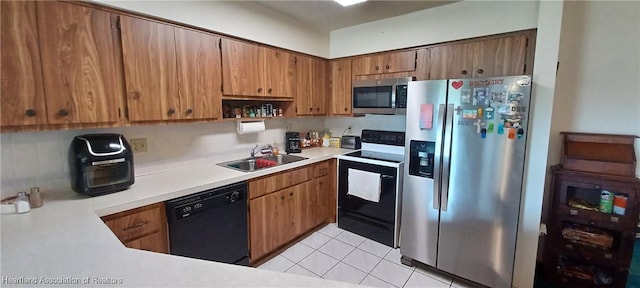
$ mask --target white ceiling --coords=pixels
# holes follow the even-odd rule
[[[274,10],[289,16],[310,26],[316,29],[327,32],[338,29],[378,20],[392,17],[447,4],[459,1],[437,1],[425,0],[403,1],[386,1],[370,0],[366,2],[344,7],[334,1],[330,0],[317,1],[315,0],[300,0],[296,1],[255,1],[260,4]]]

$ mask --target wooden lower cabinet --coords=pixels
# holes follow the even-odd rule
[[[336,167],[330,164],[336,160],[330,160],[321,163],[291,170],[273,176],[269,176],[250,181],[250,191],[251,195],[263,195],[249,200],[250,261],[254,263],[306,233],[324,223],[333,222],[335,206],[335,194],[335,183],[329,169]],[[255,192],[251,190],[262,190],[270,188],[251,183],[263,183],[268,182],[270,178],[287,178],[291,175],[300,175],[300,171],[315,176],[295,185],[273,192]]]
[[[165,204],[162,202],[110,215],[105,216],[101,218],[105,223],[125,246],[131,248],[162,253],[168,253],[168,241],[167,226]]]

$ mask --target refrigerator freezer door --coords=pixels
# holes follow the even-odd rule
[[[411,151],[405,151],[405,163],[412,163],[410,157],[421,157],[424,165],[429,153],[433,152],[435,168],[434,167],[432,178],[422,177],[409,174],[409,169],[405,169],[404,176],[400,253],[404,256],[432,266],[436,265],[439,210],[439,190],[436,186],[436,182],[439,177],[439,154],[442,150],[437,141],[442,137],[443,125],[442,119],[445,115],[447,80],[425,81],[409,82],[407,106],[405,149],[411,150],[411,141],[418,142],[436,142],[434,151],[422,151],[422,155],[416,153],[412,156]],[[431,121],[431,128],[423,124]],[[431,149],[427,143],[424,149]]]
[[[443,182],[449,180],[448,194],[443,196],[440,219],[437,268],[490,287],[511,287],[517,229],[525,155],[526,132],[520,139],[510,139],[507,129],[527,129],[529,98],[529,85],[521,85],[521,76],[495,78],[450,80],[448,102],[456,108],[447,112],[453,115],[453,124],[445,129],[445,137],[451,138],[450,159],[450,166],[443,165],[443,170],[449,169],[449,176],[443,176]],[[498,134],[495,127],[502,127],[506,133]],[[484,111],[495,111],[491,116]],[[492,123],[494,131],[488,132]]]

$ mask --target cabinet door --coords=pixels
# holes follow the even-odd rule
[[[314,226],[318,225],[324,222],[330,217],[332,209],[335,209],[335,205],[334,207],[331,206],[331,202],[333,190],[331,187],[330,175],[326,175],[316,178],[314,181],[315,195],[316,197],[315,202],[316,202],[314,210]]]
[[[284,51],[263,47],[261,48],[265,56],[264,85],[265,92],[264,96],[271,97],[293,97],[296,92],[296,72],[295,58],[293,54]]]
[[[380,69],[381,63],[382,58],[376,55],[374,56],[361,56],[356,58],[352,60],[352,71],[354,76],[358,75],[362,75],[375,74],[381,73]]]
[[[429,70],[430,58],[429,60],[430,54],[430,49],[421,49],[417,51],[416,52],[416,65],[415,76],[417,81],[425,80],[429,80]]]
[[[251,257],[252,260],[258,259],[271,252],[289,240],[294,233],[292,223],[293,208],[292,201],[288,200],[287,195],[288,190],[284,190],[261,197],[249,200]]]
[[[485,40],[477,43],[474,47],[473,77],[489,77],[498,76],[519,75],[525,73],[525,59],[527,43],[527,35],[516,35],[516,36],[493,39]]]
[[[429,63],[430,67],[430,75],[429,79],[444,79],[469,78],[473,76],[472,70],[473,66],[473,44],[455,44],[453,45],[442,46],[431,48]]]
[[[326,97],[328,85],[328,71],[327,62],[323,60],[304,56],[297,56],[296,67],[297,89],[296,98],[296,107],[297,115],[322,115],[326,114]]]
[[[222,40],[222,62],[223,84],[223,95],[248,96],[265,96],[264,77],[264,56],[259,46],[224,38]]]
[[[177,86],[175,45],[174,36],[174,27],[150,21],[120,15],[122,41],[129,120],[135,121],[179,119],[181,113],[177,113],[180,106]]]
[[[330,114],[335,115],[350,115],[352,107],[352,97],[351,64],[351,59],[343,59],[341,60],[337,60],[331,61],[331,97]]]
[[[312,87],[313,79],[313,60],[311,57],[301,56],[297,56],[296,67],[297,91],[295,99],[296,105],[296,111],[297,115],[314,115],[313,102],[314,98],[312,92],[315,87]]]
[[[311,84],[312,98],[312,105],[315,115],[326,115],[327,97],[327,93],[329,85],[328,74],[328,68],[326,60],[318,59],[312,59],[312,80]]]
[[[295,196],[295,205],[294,214],[296,231],[296,235],[302,234],[308,231],[316,225],[315,215],[318,208],[316,207],[317,203],[317,195],[313,184],[315,184],[315,180],[313,180],[300,185],[296,186]]]
[[[0,22],[1,39],[0,44],[1,66],[1,82],[0,99],[1,119],[0,126],[45,124],[47,119],[43,85],[36,16],[36,2],[18,1],[0,1],[1,13]]]
[[[402,51],[404,52],[387,53],[380,56],[383,59],[379,62],[382,64],[380,69],[383,73],[391,73],[411,71],[415,71],[416,67],[416,51]]]
[[[175,28],[176,53],[177,57],[177,72],[179,92],[181,103],[179,112],[182,119],[215,119],[220,118],[221,110],[221,89],[222,81],[220,49],[218,45],[220,38],[212,35],[181,28]]]
[[[46,95],[46,102],[48,114],[48,120],[49,124],[70,123],[89,123],[112,122],[117,121],[117,97],[122,94],[118,85],[119,71],[116,65],[114,40],[110,13],[95,9],[68,3],[53,1],[43,1],[37,3],[38,18],[43,73]]]

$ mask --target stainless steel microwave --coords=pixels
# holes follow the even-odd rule
[[[382,114],[387,115],[402,114],[406,114],[407,92],[408,83],[413,80],[410,76],[403,78],[382,79],[368,80],[357,80],[353,82],[353,95],[352,99],[353,103],[352,110],[353,114]]]

